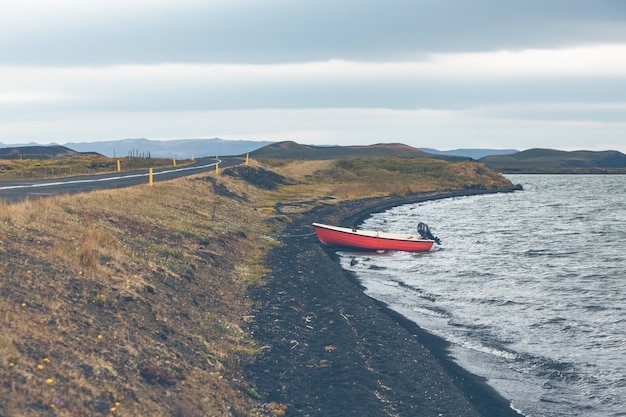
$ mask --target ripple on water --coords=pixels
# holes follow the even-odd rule
[[[426,329],[448,340],[453,357],[464,367],[486,378],[522,412],[529,416],[554,417],[574,416],[597,417],[626,415],[626,281],[626,257],[623,244],[626,240],[626,176],[582,176],[520,175],[511,177],[512,182],[524,184],[524,192],[455,198],[404,206],[374,215],[365,222],[363,228],[401,232],[413,231],[417,221],[424,221],[445,243],[426,254],[388,253],[384,256],[342,257],[342,266],[356,273],[370,296],[377,298]]]

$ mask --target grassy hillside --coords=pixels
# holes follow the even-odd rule
[[[258,281],[261,271],[257,263],[264,247],[274,241],[257,233],[249,236],[246,228],[254,216],[260,230],[267,216],[253,211],[253,205],[216,195],[212,178],[198,177],[143,187],[59,197],[1,206],[0,235],[4,244],[0,250],[0,270],[4,271],[0,292],[0,373],[7,384],[0,385],[0,415],[105,415],[229,415],[228,409],[252,411],[256,406],[246,392],[250,388],[238,380],[239,364],[259,347],[241,330],[249,307],[245,297],[245,287]],[[219,186],[244,194],[246,185],[232,184],[224,177]]]
[[[71,158],[81,155],[81,153],[60,145],[43,146],[35,145],[32,146],[0,147],[0,159],[48,159]]]
[[[403,158],[351,158],[347,159],[315,161],[285,160],[264,160],[265,163],[298,180],[297,184],[290,187],[299,189],[301,194],[315,196],[319,199],[325,195],[341,199],[350,199],[364,196],[403,195],[418,192],[436,190],[489,189],[513,187],[510,181],[479,163],[468,161],[449,163],[444,161],[428,158],[407,159]],[[290,198],[277,196],[276,198]]]
[[[567,173],[626,173],[626,155],[616,151],[603,151],[599,152],[587,151],[574,151],[570,152],[547,149],[532,149],[509,155],[490,155],[479,160],[491,168],[503,172],[544,172]]]
[[[262,348],[246,330],[246,323],[254,319],[247,293],[250,286],[262,285],[272,275],[263,268],[263,254],[278,243],[271,234],[280,233],[289,222],[289,214],[343,199],[441,189],[512,188],[512,184],[481,164],[470,162],[450,163],[429,159],[375,159],[322,161],[271,161],[271,166],[254,163],[211,173],[145,186],[42,199],[13,204],[0,203],[0,272],[0,415],[59,416],[275,416],[285,414],[286,404],[267,404],[243,377],[242,367]]]

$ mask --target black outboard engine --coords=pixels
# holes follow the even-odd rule
[[[442,245],[440,239],[434,236],[431,232],[427,224],[420,222],[417,227],[417,230],[420,235],[423,239],[427,239],[434,240],[438,245]]]

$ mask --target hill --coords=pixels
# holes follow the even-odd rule
[[[548,149],[531,149],[510,155],[492,155],[479,159],[487,166],[498,171],[511,173],[520,172],[586,173],[597,173],[626,172],[626,155],[617,151],[563,151]]]
[[[0,159],[12,160],[15,159],[58,159],[75,157],[84,154],[83,152],[79,152],[60,145],[52,145],[48,146],[36,145],[30,146],[19,146],[0,148]]]
[[[343,158],[391,157],[400,158],[430,158],[441,159],[449,161],[459,161],[469,159],[464,157],[440,155],[433,155],[407,145],[395,143],[393,144],[378,144],[366,146],[320,146],[304,145],[289,141],[269,144],[250,153],[251,157],[262,159],[294,159],[323,160]]]

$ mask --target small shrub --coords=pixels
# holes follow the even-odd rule
[[[169,377],[165,370],[152,364],[148,364],[144,365],[140,368],[140,374],[148,383],[153,384],[159,384],[167,386],[171,386],[175,385],[175,380]]]
[[[246,390],[247,395],[254,399],[258,400],[262,399],[262,396],[258,393],[254,387],[248,387]]]

